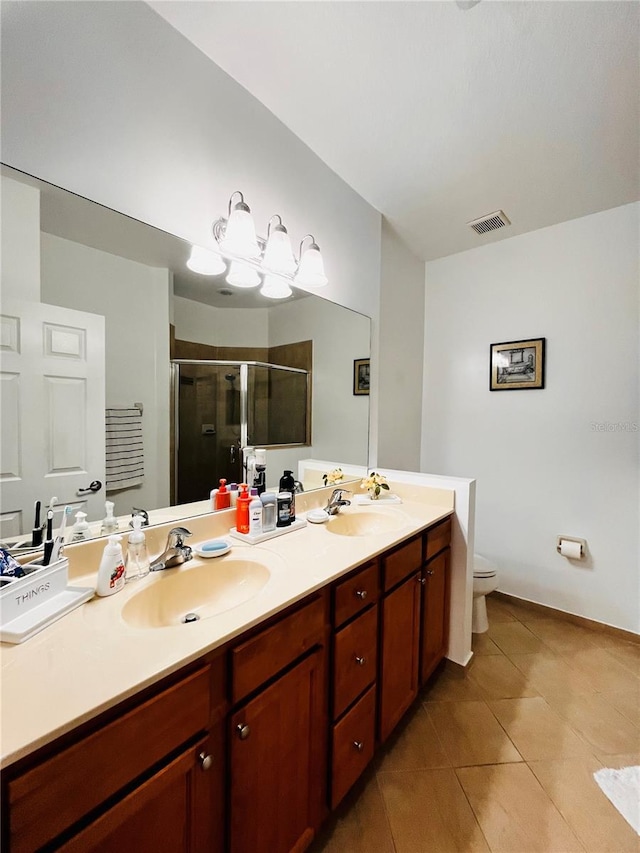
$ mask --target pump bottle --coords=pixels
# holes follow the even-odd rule
[[[122,537],[118,535],[111,535],[108,539],[98,571],[96,594],[100,596],[108,596],[117,593],[125,586],[125,570],[122,549],[120,544]]]
[[[231,504],[231,496],[229,491],[226,486],[226,479],[220,479],[220,485],[215,496],[215,510],[219,510],[229,508]]]
[[[240,484],[240,493],[237,498],[236,515],[236,529],[238,533],[247,534],[250,532],[249,521],[249,505],[251,502],[251,497],[248,492],[248,484]]]
[[[137,515],[132,518],[133,532],[128,535],[128,546],[125,564],[125,580],[128,581],[144,577],[149,574],[150,568],[150,563],[144,534],[141,528],[143,520],[143,516]]]

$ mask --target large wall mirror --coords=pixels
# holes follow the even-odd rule
[[[91,523],[103,518],[105,500],[114,501],[116,515],[129,515],[135,508],[152,511],[184,503],[184,516],[193,514],[192,501],[205,500],[222,472],[217,459],[232,458],[242,442],[238,427],[241,363],[255,363],[252,385],[273,388],[270,410],[263,397],[250,410],[256,443],[277,436],[267,447],[267,486],[276,486],[284,468],[296,472],[299,460],[310,458],[366,466],[368,457],[369,397],[353,394],[353,361],[370,357],[370,318],[298,289],[286,300],[269,300],[255,290],[230,287],[223,276],[202,276],[187,269],[191,246],[185,241],[4,165],[2,169],[2,423],[0,487],[0,536],[5,540],[31,531],[36,500],[45,509],[54,496],[58,513],[64,504],[86,511]],[[118,489],[105,482],[105,412],[112,419],[129,418],[142,446],[143,471]],[[190,409],[181,415],[190,432],[193,475],[176,472],[177,445],[187,442],[186,425],[178,436],[179,402],[172,359],[182,362],[182,383]],[[199,366],[206,362],[222,362],[214,377]],[[264,364],[281,368],[272,378]],[[96,493],[89,488],[98,479],[103,487]]]

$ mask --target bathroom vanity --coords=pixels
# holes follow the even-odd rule
[[[23,700],[23,729],[4,739],[3,842],[7,851],[25,853],[45,847],[67,851],[230,851],[234,853],[284,853],[306,849],[322,824],[363,772],[379,746],[387,739],[447,651],[449,616],[451,507],[408,501],[398,510],[348,508],[341,527],[309,526],[256,549],[243,545],[225,557],[191,563],[151,579],[151,585],[87,604],[21,647],[3,648],[3,673],[10,676],[5,698],[12,722],[20,718],[14,703]],[[198,623],[144,627],[146,609],[135,604],[149,597],[148,590],[208,564],[206,571],[216,572],[236,553],[248,554],[270,568],[270,581],[249,601]],[[21,697],[15,670],[22,666],[25,688]],[[50,697],[39,708],[32,705],[37,695]]]

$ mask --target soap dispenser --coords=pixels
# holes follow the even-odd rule
[[[137,515],[132,518],[133,532],[128,535],[128,545],[127,554],[125,562],[125,580],[127,581],[138,579],[146,576],[150,571],[150,563],[144,533],[141,528],[143,520],[143,516]]]
[[[226,486],[226,479],[220,479],[220,484],[215,497],[215,510],[222,510],[230,507],[231,503],[231,495]]]
[[[245,534],[249,534],[249,506],[252,499],[248,492],[248,484],[240,484],[240,493],[237,498],[236,517],[236,529],[238,533]]]
[[[98,571],[96,594],[103,597],[117,593],[125,586],[125,570],[122,549],[120,544],[122,537],[118,535],[111,535],[108,539]]]
[[[118,531],[118,523],[113,513],[114,511],[114,503],[111,501],[105,501],[105,517],[102,522],[100,534],[103,535],[107,535],[115,533]]]
[[[87,514],[80,510],[74,515],[76,520],[71,530],[70,542],[75,542],[89,540],[91,536],[89,524],[86,521]]]

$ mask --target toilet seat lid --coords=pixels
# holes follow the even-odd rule
[[[488,570],[484,571],[480,570],[474,570],[473,577],[476,578],[488,578],[493,577],[497,574],[495,570]]]
[[[495,577],[497,570],[495,565],[487,559],[478,554],[474,554],[474,565],[473,576],[477,578],[484,578]]]

